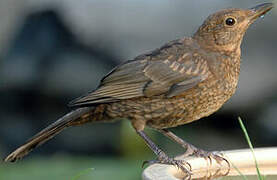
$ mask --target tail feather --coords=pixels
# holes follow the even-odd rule
[[[79,121],[83,121],[82,117],[81,119],[80,117],[89,113],[95,108],[91,107],[87,107],[85,108],[80,108],[73,111],[60,118],[60,119],[55,122],[47,127],[27,141],[27,142],[18,148],[4,159],[5,162],[14,162],[24,157],[25,156],[35,148],[41,145],[47,141],[52,138],[66,128],[72,125],[77,124],[78,124]]]

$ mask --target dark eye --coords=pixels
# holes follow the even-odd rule
[[[235,19],[233,18],[227,18],[225,22],[227,24],[225,25],[231,26],[235,24]]]

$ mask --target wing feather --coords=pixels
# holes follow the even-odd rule
[[[165,46],[158,51],[156,50],[152,53],[156,53],[151,56],[151,53],[127,62],[115,68],[102,79],[98,88],[94,91],[70,103],[70,106],[87,106],[100,103],[106,103],[118,101],[126,99],[141,97],[149,97],[164,94],[169,98],[178,95],[195,86],[200,82],[204,80],[208,77],[209,73],[207,62],[199,56],[192,56],[189,48],[184,49],[185,46],[179,43],[171,50],[174,52],[178,52],[173,55],[170,51],[173,44]],[[181,53],[178,51],[178,47]]]

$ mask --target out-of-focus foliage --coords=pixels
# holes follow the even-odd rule
[[[140,174],[142,170],[140,161],[134,159],[130,160],[120,158],[108,157],[103,158],[95,157],[76,156],[60,155],[55,155],[48,158],[43,157],[39,158],[33,158],[20,163],[14,164],[0,164],[0,179],[3,180],[29,179],[52,180],[59,180],[63,179],[72,180],[93,180],[108,179],[121,180],[140,179]]]

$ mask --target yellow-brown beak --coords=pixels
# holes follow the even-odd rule
[[[272,3],[264,3],[262,4],[261,4],[249,9],[251,11],[250,20],[250,21],[254,22],[253,21],[262,16],[272,9],[274,6],[274,4]]]

